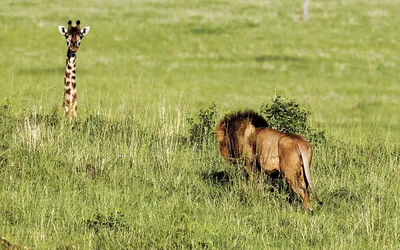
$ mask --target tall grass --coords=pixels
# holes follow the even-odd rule
[[[321,198],[324,202],[323,206],[314,205],[316,211],[312,215],[302,209],[301,203],[297,200],[292,203],[287,202],[287,192],[271,192],[269,185],[261,186],[246,182],[241,175],[241,170],[222,161],[218,155],[213,142],[209,142],[200,149],[194,144],[188,143],[188,125],[183,117],[184,107],[172,108],[160,101],[158,111],[134,109],[115,114],[111,117],[103,113],[91,114],[71,123],[50,110],[42,113],[26,112],[15,116],[10,107],[3,106],[1,112],[2,151],[0,161],[1,194],[0,212],[1,236],[16,244],[36,248],[99,248],[103,249],[194,248],[243,248],[247,249],[274,248],[399,248],[399,200],[397,196],[399,185],[399,148],[379,142],[367,143],[370,138],[348,143],[331,140],[315,149],[313,168],[313,176]],[[172,117],[167,115],[177,111],[182,115]]]

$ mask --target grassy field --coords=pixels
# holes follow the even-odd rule
[[[311,1],[309,22],[301,22],[302,1],[149,0],[117,1],[56,1],[2,0],[0,6],[0,237],[20,246],[38,249],[297,249],[398,249],[400,245],[400,175],[399,168],[400,146],[400,122],[399,45],[400,1],[391,0],[375,1],[354,0],[340,1]],[[325,131],[327,143],[314,146],[313,179],[324,206],[315,206],[313,215],[304,211],[298,201],[287,203],[287,192],[270,192],[268,187],[245,182],[237,168],[220,159],[213,139],[201,145],[191,145],[189,117],[197,118],[200,109],[207,110],[214,101],[218,119],[228,112],[246,108],[258,109],[276,95],[295,100],[311,111],[310,125]],[[91,27],[77,54],[78,120],[72,123],[64,119],[62,113],[63,77],[66,49],[65,39],[57,30],[58,25],[66,26],[69,19]],[[219,173],[226,174],[216,180]]]

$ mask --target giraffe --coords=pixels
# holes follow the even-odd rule
[[[67,44],[68,50],[67,49],[66,67],[64,75],[64,98],[63,103],[64,113],[66,117],[70,116],[70,119],[76,119],[77,115],[77,99],[75,74],[76,66],[76,53],[80,45],[82,38],[89,33],[90,27],[88,26],[84,27],[81,31],[80,26],[80,21],[78,20],[76,21],[76,25],[74,28],[72,25],[72,21],[68,20],[68,29],[62,26],[58,26],[59,32],[65,36]]]

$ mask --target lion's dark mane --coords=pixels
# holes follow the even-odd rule
[[[225,116],[221,121],[220,123],[227,124],[231,124],[241,120],[249,120],[256,128],[261,127],[268,127],[268,123],[267,122],[261,115],[256,112],[252,110],[245,110],[243,111],[239,111],[229,114],[225,115]]]

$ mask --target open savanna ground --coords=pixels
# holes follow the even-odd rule
[[[302,22],[302,0],[203,1],[199,0],[57,1],[2,0],[0,8],[0,237],[16,245],[39,249],[173,249],[177,248],[214,249],[394,249],[400,248],[400,174],[399,167],[400,143],[399,25],[400,0],[374,1],[353,0],[341,1],[311,1],[309,22]],[[263,103],[270,103],[275,94],[292,99],[311,112],[308,121],[310,126],[325,133],[326,141],[314,144],[312,175],[323,206],[314,205],[314,214],[304,211],[299,201],[287,202],[287,192],[271,191],[270,187],[244,181],[240,169],[223,161],[218,154],[215,140],[207,130],[199,136],[196,125],[202,124],[209,128],[227,112],[248,108],[259,111]],[[65,25],[70,18],[92,28],[77,53],[78,120],[70,122],[62,115],[63,75],[65,65],[66,43],[56,26]]]

